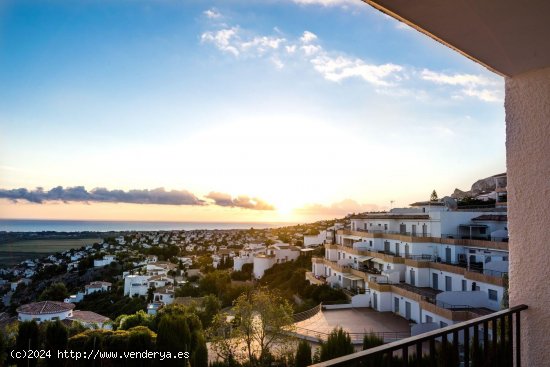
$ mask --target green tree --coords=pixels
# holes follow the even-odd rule
[[[64,301],[65,298],[69,297],[68,291],[64,283],[54,283],[48,287],[43,291],[39,297],[39,301]]]
[[[364,335],[363,341],[363,345],[362,349],[364,350],[378,346],[383,345],[385,340],[372,332],[369,333]]]
[[[57,352],[62,350],[66,350],[68,341],[68,331],[61,321],[58,320],[54,322],[48,322],[45,327],[44,344],[45,348],[51,352],[51,357],[46,360],[46,366],[57,366],[60,362],[57,356]]]
[[[7,358],[8,340],[8,339],[4,334],[3,332],[0,332],[0,366],[3,366]]]
[[[238,337],[246,347],[247,355],[250,363],[253,367],[264,365],[269,361],[271,356],[277,354],[277,346],[283,346],[292,339],[287,332],[292,331],[293,320],[292,317],[293,311],[289,302],[277,293],[264,288],[261,288],[252,292],[244,293],[236,299],[234,308],[237,324],[233,337]]]
[[[310,344],[306,341],[305,340],[301,340],[299,344],[296,352],[295,361],[295,367],[306,367],[312,364],[312,353]]]
[[[199,285],[202,294],[213,294],[220,298],[221,298],[222,294],[230,285],[231,280],[229,274],[225,271],[216,270],[212,272],[208,273],[200,280]]]
[[[132,315],[124,315],[120,320],[119,326],[118,328],[123,330],[127,330],[134,327],[139,326],[143,326],[147,327],[151,326],[152,321],[153,317],[148,315],[145,311],[141,310]]]
[[[430,201],[438,201],[438,195],[435,189],[434,189],[431,194],[430,199]]]
[[[213,317],[220,311],[221,307],[221,303],[219,299],[211,294],[203,298],[202,305],[203,311],[199,314],[203,327],[206,328],[210,327]]]
[[[320,357],[320,361],[325,361],[342,356],[350,354],[354,352],[354,348],[350,337],[348,333],[341,328],[335,328],[329,335],[327,341],[321,344]]]
[[[29,350],[38,349],[39,345],[39,329],[37,323],[34,321],[24,321],[19,324],[18,333],[16,340],[15,350]],[[36,366],[37,359],[17,359],[17,367],[30,366]]]
[[[222,312],[215,315],[207,332],[208,337],[211,343],[211,348],[217,355],[220,359],[229,362],[235,362],[236,358],[241,357],[239,353],[242,341],[240,329],[234,329],[234,325],[230,320],[229,314]]]

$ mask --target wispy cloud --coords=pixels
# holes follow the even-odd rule
[[[233,27],[213,32],[206,32],[201,35],[201,41],[205,43],[213,43],[216,47],[222,51],[230,53],[236,56],[238,56],[240,52],[236,46],[234,40],[236,39],[236,35],[239,28]]]
[[[342,56],[332,57],[324,54],[315,58],[311,61],[317,71],[322,74],[324,78],[331,81],[338,82],[350,78],[359,78],[374,85],[383,86],[389,86],[393,84],[392,79],[399,79],[398,73],[403,70],[403,66],[392,64],[380,64],[382,65],[368,64],[360,59],[353,59]]]
[[[226,26],[222,29],[204,32],[201,36],[201,42],[212,44],[221,51],[237,57],[262,57],[269,61],[278,69],[282,69],[289,60],[302,61],[309,65],[327,81],[338,83],[353,79],[362,81],[375,87],[374,92],[395,98],[412,98],[418,101],[427,101],[440,98],[455,99],[473,98],[485,102],[501,102],[503,98],[503,86],[500,80],[474,74],[449,74],[427,69],[421,69],[389,62],[383,63],[371,62],[361,58],[348,55],[338,50],[328,50],[323,47],[318,35],[306,29],[298,37],[287,37],[278,27],[275,35],[259,35],[236,26],[230,27]],[[433,83],[441,87],[437,94],[428,92],[433,89]]]
[[[238,56],[242,54],[246,54],[256,56],[260,56],[265,54],[272,50],[277,50],[286,40],[283,38],[275,36],[256,36],[248,37],[237,27],[232,27],[214,31],[204,32],[201,36],[201,41],[204,43],[210,43],[222,51]]]
[[[304,31],[303,35],[300,37],[300,41],[303,43],[309,43],[316,40],[317,39],[317,35],[309,31]]]
[[[503,99],[503,95],[502,83],[492,79],[483,76],[470,74],[448,74],[436,72],[426,69],[421,71],[421,79],[432,82],[436,84],[457,87],[461,88],[457,91],[464,96],[474,97],[487,102],[501,102]]]
[[[235,207],[248,209],[261,210],[274,210],[275,207],[258,198],[252,198],[243,195],[238,197],[234,198],[230,195],[225,193],[215,192],[211,192],[205,197],[212,200],[213,200],[215,204],[219,206],[230,207]]]
[[[163,188],[130,190],[111,190],[104,188],[97,188],[87,191],[84,186],[66,187],[59,186],[46,191],[40,187],[33,190],[29,190],[25,188],[11,189],[0,189],[0,199],[7,199],[13,202],[24,201],[39,204],[50,202],[62,202],[66,203],[73,202],[89,203],[91,202],[114,203],[172,205],[180,206],[185,205],[201,206],[214,205],[225,207],[235,207],[256,210],[275,210],[273,206],[258,198],[251,198],[244,195],[233,198],[227,194],[212,192],[205,197],[213,202],[201,199],[186,190],[172,190],[168,191]]]
[[[207,18],[212,19],[217,19],[222,17],[221,13],[216,10],[215,8],[211,8],[203,12],[203,13]]]

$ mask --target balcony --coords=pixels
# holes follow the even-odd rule
[[[307,280],[311,283],[309,284],[320,285],[326,284],[326,279],[323,277],[317,277],[311,272],[306,272],[305,275],[306,280]]]
[[[520,312],[528,308],[524,305],[518,306],[440,329],[401,340],[313,365],[313,367],[354,366],[442,366],[448,367],[457,366],[521,366],[521,354],[520,335],[521,329]]]

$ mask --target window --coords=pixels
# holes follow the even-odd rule
[[[495,290],[489,289],[488,291],[489,297],[489,299],[493,301],[497,301],[498,297],[497,291]]]
[[[384,230],[387,230],[388,228],[388,224],[384,224]]]
[[[338,275],[338,280],[341,281],[341,275]]]
[[[462,291],[467,291],[467,282],[466,280],[462,280]]]
[[[373,246],[373,242],[371,239],[369,242],[369,246],[372,247]]]
[[[479,229],[480,234],[484,234],[482,235],[486,234],[486,228],[480,228],[480,231]]]
[[[445,276],[445,290],[448,291],[452,291],[452,278],[449,276]]]
[[[431,323],[433,322],[433,318],[430,316],[426,315],[426,320],[425,318],[426,323]]]

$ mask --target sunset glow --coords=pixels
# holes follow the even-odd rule
[[[293,2],[257,3],[223,2],[164,2],[152,5],[145,1],[132,4],[109,2],[100,7],[92,2],[73,7],[69,1],[23,7],[14,1],[4,4],[0,13],[4,29],[0,38],[0,169],[0,218],[27,218],[205,221],[302,221],[343,216],[348,213],[382,209],[426,199],[433,189],[447,196],[458,186],[465,189],[476,179],[505,170],[502,79],[452,51],[366,6]],[[45,196],[43,201],[31,203],[16,190],[43,188],[44,193],[59,186],[67,188],[83,187],[82,198]],[[159,189],[188,195],[191,201],[160,204],[149,198],[125,200],[116,197]],[[109,198],[88,194],[97,188],[104,189]],[[391,39],[391,53],[383,46]],[[22,19],[30,19],[35,24],[23,24]]]

